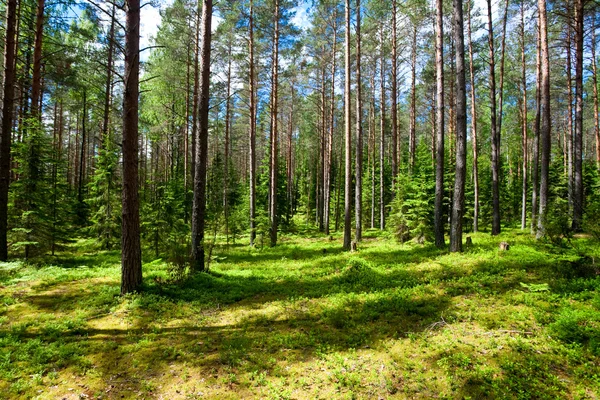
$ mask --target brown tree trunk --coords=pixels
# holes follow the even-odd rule
[[[277,186],[278,164],[278,92],[279,32],[279,17],[280,13],[279,6],[279,0],[275,0],[274,19],[273,55],[271,109],[271,130],[270,163],[270,193],[269,197],[270,203],[270,242],[271,248],[277,244],[278,217],[277,204]]]
[[[463,4],[462,0],[453,0],[453,18],[456,55],[456,161],[455,180],[452,213],[452,224],[450,234],[450,251],[454,252],[458,252],[462,251],[462,230],[465,198],[464,198],[466,175],[467,147],[467,115],[466,92],[465,70]]]
[[[480,206],[479,201],[479,183],[478,160],[477,120],[476,105],[475,80],[474,73],[473,50],[471,32],[471,10],[470,1],[467,1],[467,25],[469,44],[469,59],[470,81],[471,89],[470,93],[471,97],[471,128],[473,159],[473,173],[474,195],[473,226],[473,232],[478,232],[479,220],[479,210]]]
[[[411,61],[411,94],[410,117],[409,142],[409,146],[410,160],[409,165],[411,174],[415,165],[416,141],[416,85],[417,51],[417,27],[416,23],[413,27]]]
[[[345,0],[345,18],[346,22],[345,43],[345,93],[344,91],[345,100],[344,104],[345,110],[345,183],[344,197],[345,203],[344,212],[345,210],[343,247],[346,251],[351,249],[351,202],[352,192],[351,188],[352,180],[352,174],[351,169],[352,165],[351,156],[352,158],[351,128],[351,72],[350,49],[351,44],[350,39],[350,31],[351,27],[350,14],[350,0]]]
[[[380,62],[381,60],[380,71],[380,136],[379,159],[379,165],[380,169],[379,173],[380,195],[379,201],[380,215],[380,230],[385,230],[385,191],[384,178],[385,166],[384,162],[385,142],[385,115],[386,109],[385,80],[385,60],[383,52],[384,35],[383,34],[383,25],[381,31],[381,53]]]
[[[536,111],[534,125],[534,135],[532,147],[532,200],[531,223],[531,233],[533,234],[537,232],[538,220],[538,215],[539,173],[539,160],[540,134],[541,112],[541,45],[540,28],[538,22],[536,44]]]
[[[8,197],[10,180],[11,162],[11,146],[14,105],[15,71],[16,28],[17,22],[16,14],[17,6],[17,0],[7,0],[6,9],[5,39],[4,54],[3,99],[2,100],[2,130],[0,134],[0,261],[6,261],[8,257],[7,235],[8,229]]]
[[[546,0],[538,0],[539,17],[540,37],[541,78],[540,85],[540,114],[541,126],[540,130],[541,150],[541,168],[540,177],[539,210],[537,237],[540,238],[545,235],[546,211],[548,203],[549,187],[549,171],[551,152],[551,125],[550,102],[550,72],[549,57],[548,34],[546,4]]]
[[[573,115],[572,62],[572,42],[571,21],[568,21],[566,41],[566,67],[567,89],[567,101],[566,131],[564,136],[563,151],[564,155],[565,171],[567,175],[568,199],[569,210],[573,211],[573,192],[574,186],[573,155]]]
[[[112,81],[113,55],[114,51],[115,31],[115,11],[116,7],[113,3],[111,15],[111,23],[108,36],[107,65],[107,73],[105,87],[104,110],[103,114],[102,135],[100,139],[100,146],[103,146],[103,140],[107,137],[109,128],[110,108]]]
[[[392,187],[395,187],[395,182],[398,172],[398,137],[397,114],[397,93],[398,89],[397,66],[397,0],[392,0],[392,69],[391,73],[392,85],[391,91],[392,91],[391,107],[392,129]]]
[[[329,236],[330,230],[329,226],[330,222],[331,190],[332,172],[333,147],[335,116],[335,85],[336,63],[337,31],[337,12],[334,10],[333,19],[333,24],[332,28],[333,32],[332,58],[331,73],[330,103],[329,128],[327,143],[327,148],[326,167],[324,183],[324,216],[325,234]]]
[[[230,145],[231,110],[231,88],[232,66],[232,41],[230,37],[228,44],[228,59],[227,82],[227,93],[226,106],[225,127],[224,150],[224,164],[223,187],[223,207],[225,223],[225,233],[227,244],[229,241],[229,208],[228,202],[229,190],[228,186],[229,182],[229,163],[230,155],[229,151]]]
[[[522,107],[521,120],[522,118],[522,202],[521,225],[522,230],[526,229],[527,217],[527,191],[528,187],[527,182],[528,177],[527,173],[528,161],[528,150],[527,145],[528,141],[527,122],[528,109],[527,106],[527,89],[525,47],[525,18],[524,20],[525,9],[524,0],[522,0],[521,5],[521,77],[523,90]]]
[[[500,221],[499,186],[499,167],[500,147],[496,107],[496,89],[495,66],[495,53],[493,29],[491,0],[487,0],[488,16],[488,33],[489,55],[489,76],[490,90],[491,122],[491,161],[492,183],[492,235],[497,235],[501,232]]]
[[[444,187],[444,136],[445,132],[444,115],[444,76],[443,53],[443,0],[436,0],[436,61],[436,119],[435,123],[436,127],[436,178],[434,219],[435,243],[438,248],[445,247],[443,209]]]
[[[140,238],[139,202],[138,193],[138,117],[139,95],[139,45],[140,5],[139,0],[126,0],[125,60],[125,73],[123,109],[123,141],[122,145],[123,161],[122,216],[122,267],[121,294],[137,291],[142,282],[142,268]]]
[[[582,225],[584,206],[583,167],[583,63],[584,41],[584,0],[574,0],[575,18],[575,55],[576,59],[575,72],[575,124],[573,145],[574,149],[574,173],[573,208],[573,216],[572,229],[575,231],[582,231]]]
[[[198,95],[198,118],[197,122],[198,137],[196,143],[196,156],[192,213],[192,238],[191,271],[201,272],[205,270],[205,264],[204,233],[206,213],[206,184],[208,153],[208,131],[210,75],[211,39],[212,0],[203,0],[202,7],[201,41],[200,54],[200,83]]]
[[[356,135],[355,186],[355,242],[362,240],[362,200],[363,150],[362,116],[361,77],[361,39],[360,0],[356,0],[356,63]]]
[[[594,130],[595,142],[596,162],[598,170],[600,171],[600,124],[599,107],[598,80],[596,56],[596,16],[594,13],[592,17],[591,42],[592,70],[593,93],[594,99]]]
[[[39,118],[42,81],[42,45],[43,41],[44,19],[45,0],[37,0],[35,38],[33,58],[33,69],[31,95],[31,116],[35,119]]]
[[[196,35],[195,48],[194,71],[193,105],[192,114],[192,164],[191,166],[192,182],[194,182],[196,169],[195,165],[196,161],[196,145],[198,134],[198,128],[197,124],[198,118],[199,91],[200,81],[200,65],[199,61],[200,57],[200,37],[201,25],[200,27],[201,19],[201,0],[198,0],[196,15]]]
[[[250,246],[254,246],[256,235],[256,147],[256,95],[254,53],[254,22],[253,1],[250,0],[249,21],[249,111],[249,171],[250,197],[249,201],[250,215]]]

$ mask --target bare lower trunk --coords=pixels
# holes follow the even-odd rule
[[[196,143],[196,155],[192,212],[192,238],[191,267],[192,271],[200,272],[205,270],[205,254],[204,237],[206,209],[206,184],[207,168],[209,100],[210,78],[211,36],[212,0],[203,0],[202,7],[201,43],[200,54],[200,83],[198,97],[198,116],[197,125],[198,137]]]
[[[350,41],[350,31],[351,27],[350,14],[350,0],[346,0],[345,5],[346,33],[345,31],[345,98],[345,184],[344,199],[345,203],[344,212],[344,236],[343,247],[346,251],[351,249],[351,205],[352,193],[351,189],[352,179],[351,171],[352,163],[351,159],[352,155],[351,132],[351,95],[350,90],[351,82]]]
[[[362,166],[363,150],[362,117],[361,78],[361,56],[360,17],[360,0],[356,0],[356,138],[355,185],[355,239],[358,243],[362,238]]]
[[[276,245],[277,241],[278,220],[277,201],[278,149],[278,70],[279,48],[279,0],[275,0],[274,18],[275,26],[274,30],[273,47],[272,89],[271,120],[271,140],[270,163],[270,193],[269,197],[270,203],[270,244],[272,247]]]
[[[139,41],[140,7],[139,0],[126,0],[125,64],[125,86],[123,106],[123,141],[122,145],[123,159],[122,214],[122,265],[121,295],[138,290],[142,282],[139,208],[138,185],[138,125],[139,71]]]
[[[548,34],[546,10],[546,0],[538,0],[539,16],[541,61],[540,104],[540,112],[541,126],[540,130],[541,150],[541,161],[538,226],[537,237],[542,237],[545,233],[546,214],[548,202],[549,188],[549,171],[551,151],[551,125],[550,102],[550,72],[549,57]]]
[[[490,102],[491,108],[491,161],[492,183],[492,235],[498,235],[500,232],[500,215],[499,192],[499,167],[500,149],[498,126],[497,122],[496,101],[495,55],[494,38],[493,32],[492,9],[491,0],[487,0],[488,16],[488,27],[489,61]]]
[[[14,92],[16,67],[15,66],[16,32],[17,20],[16,16],[17,6],[17,0],[8,0],[6,6],[5,40],[4,53],[4,67],[2,109],[2,130],[0,134],[0,261],[6,261],[8,257],[7,235],[8,229],[8,197],[10,180],[11,162],[11,150],[12,130],[15,94]]]
[[[452,211],[452,223],[450,235],[450,250],[454,252],[458,252],[462,251],[462,230],[464,210],[464,197],[466,176],[467,134],[466,130],[467,118],[466,92],[464,52],[464,39],[463,6],[462,0],[453,0],[454,10],[453,14],[454,24],[454,32],[456,51],[456,166],[454,191]]]
[[[478,140],[476,104],[476,98],[475,85],[474,70],[473,53],[471,31],[471,10],[470,1],[467,1],[467,18],[469,47],[469,66],[471,90],[471,128],[473,159],[473,173],[474,195],[473,226],[473,232],[478,232],[479,220],[479,210],[480,206],[479,201],[479,184],[478,161]]]
[[[528,112],[527,105],[527,90],[526,69],[525,46],[525,36],[524,3],[522,0],[521,7],[521,76],[523,92],[521,120],[522,120],[522,200],[521,227],[522,231],[526,228],[527,218],[527,191],[528,187],[527,182],[528,177],[527,173],[528,159],[528,152],[527,145],[528,141],[527,122],[527,116]]]
[[[391,111],[392,135],[392,187],[394,187],[398,172],[398,153],[397,148],[398,148],[397,103],[398,92],[397,63],[397,0],[392,0],[392,69],[391,73],[392,87]]]
[[[256,235],[256,146],[256,95],[254,55],[254,25],[253,2],[250,0],[249,21],[249,154],[249,185],[250,231],[250,246],[254,246]]]
[[[443,0],[436,0],[436,99],[436,175],[435,198],[434,223],[435,225],[435,243],[438,248],[445,247],[443,209],[444,187],[444,136],[445,132],[444,115],[444,76],[443,53]]]
[[[583,173],[583,68],[584,36],[584,4],[583,0],[574,0],[575,16],[575,51],[576,55],[575,88],[575,136],[573,141],[574,159],[573,217],[572,229],[579,232],[582,228],[584,204]]]

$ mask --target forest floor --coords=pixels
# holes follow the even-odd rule
[[[242,244],[216,248],[209,273],[192,276],[177,284],[169,281],[169,266],[160,260],[144,263],[144,289],[141,294],[119,297],[120,273],[119,252],[95,252],[82,240],[69,251],[35,264],[16,262],[0,264],[0,398],[81,399],[159,398],[172,399],[304,398],[308,399],[361,398],[600,398],[600,245],[589,238],[579,238],[563,248],[534,240],[517,230],[493,238],[486,234],[472,235],[474,245],[461,255],[435,249],[432,245],[399,244],[370,230],[356,253],[342,253],[340,236],[284,237],[276,248],[251,249]],[[497,249],[502,240],[512,244],[508,252]]]

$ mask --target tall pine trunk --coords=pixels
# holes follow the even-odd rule
[[[496,99],[495,57],[494,36],[493,32],[492,11],[492,7],[491,0],[487,0],[488,16],[488,34],[489,56],[489,80],[490,88],[491,124],[490,128],[491,132],[491,162],[492,184],[492,235],[498,235],[500,232],[500,214],[499,191],[499,165],[500,149],[498,126],[497,122]]]
[[[204,233],[206,213],[206,190],[208,138],[209,100],[210,78],[211,36],[212,0],[203,0],[202,7],[202,14],[200,60],[200,83],[198,97],[198,136],[196,143],[196,157],[194,181],[192,216],[192,237],[191,270],[200,272],[205,270],[205,264]]]
[[[122,270],[121,295],[136,291],[142,283],[142,275],[139,208],[138,183],[138,118],[139,96],[139,45],[140,5],[139,0],[126,0],[125,60],[125,87],[123,105],[123,140],[122,144],[123,162],[122,209],[122,231],[121,244],[122,257],[121,266]]]
[[[456,59],[456,159],[455,179],[450,236],[450,250],[454,252],[458,252],[462,251],[462,231],[465,197],[465,191],[467,151],[467,116],[464,45],[463,0],[453,0],[454,7],[453,16]]]
[[[277,242],[278,219],[277,202],[277,186],[278,164],[278,81],[279,41],[279,18],[280,14],[279,5],[279,0],[275,0],[274,19],[273,56],[271,99],[271,131],[270,162],[270,193],[269,197],[270,205],[270,246],[275,246]]]
[[[398,172],[398,132],[397,99],[398,95],[397,58],[397,0],[392,0],[392,49],[392,69],[391,73],[392,87],[391,89],[392,93],[391,105],[392,131],[392,187],[394,187]]]
[[[352,180],[352,174],[351,169],[352,165],[351,120],[351,72],[350,49],[351,44],[350,39],[350,31],[351,27],[350,14],[350,0],[346,0],[345,5],[345,20],[346,24],[345,39],[345,90],[344,94],[345,98],[345,165],[344,216],[344,232],[343,247],[346,251],[351,249],[351,212],[352,192],[351,188]]]
[[[255,75],[254,52],[254,20],[253,1],[250,0],[249,21],[249,154],[249,192],[250,242],[250,246],[254,246],[256,237],[256,147],[256,86]]]
[[[572,229],[579,232],[582,228],[582,224],[584,205],[583,170],[583,64],[584,42],[584,5],[583,0],[574,0],[575,18],[575,56],[576,60],[575,71],[575,124],[573,145],[574,171],[573,206],[573,216]]]
[[[361,12],[360,7],[360,0],[356,0],[356,89],[356,137],[355,186],[355,239],[358,243],[362,238],[362,191],[363,187],[362,183],[363,167],[362,169],[363,149],[362,116],[361,77],[361,34],[360,29],[361,22],[360,18]]]
[[[527,122],[528,111],[527,104],[527,91],[525,45],[525,18],[524,20],[525,9],[524,0],[522,0],[521,5],[521,78],[523,91],[521,119],[522,125],[522,197],[521,228],[523,231],[526,227],[527,219],[527,193],[528,187],[527,183],[528,177],[527,173],[528,161],[528,150],[527,145],[528,141]]]
[[[6,261],[8,257],[7,235],[8,229],[8,196],[10,180],[11,162],[11,147],[13,116],[15,95],[14,91],[15,85],[15,68],[16,30],[17,20],[16,16],[17,6],[17,0],[7,0],[6,9],[5,37],[4,56],[4,66],[2,110],[2,130],[0,134],[0,261]]]
[[[479,154],[478,149],[478,140],[476,104],[476,99],[474,69],[473,54],[471,20],[471,2],[467,0],[467,23],[469,46],[469,60],[470,82],[471,88],[470,92],[471,98],[471,131],[472,141],[473,163],[473,176],[474,194],[473,217],[473,232],[478,232],[479,222],[479,211],[480,207],[479,200],[479,181],[478,158]]]
[[[435,245],[439,248],[445,247],[443,209],[444,187],[444,136],[445,132],[444,115],[444,76],[443,53],[443,0],[436,0],[436,76],[436,164],[435,204],[434,215]]]
[[[546,0],[538,0],[539,17],[540,37],[541,76],[540,87],[540,115],[541,125],[540,130],[541,152],[541,169],[540,174],[539,209],[537,237],[540,238],[545,235],[546,216],[549,192],[549,172],[551,152],[551,125],[550,102],[550,75],[549,54]]]

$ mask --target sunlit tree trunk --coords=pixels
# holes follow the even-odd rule
[[[277,242],[278,219],[277,202],[278,149],[278,98],[279,40],[279,17],[280,13],[279,6],[279,0],[275,0],[274,19],[273,56],[272,78],[271,115],[271,127],[270,168],[270,193],[269,197],[270,203],[270,245],[275,246]]]
[[[469,45],[468,44],[469,54],[469,60],[470,82],[471,88],[470,92],[471,98],[471,132],[472,140],[473,162],[473,174],[474,196],[473,223],[473,232],[478,232],[479,222],[479,210],[480,206],[479,201],[479,182],[478,159],[479,154],[478,147],[478,140],[476,104],[476,99],[474,69],[473,54],[471,22],[471,1],[467,0],[467,25]]]
[[[444,185],[444,136],[445,132],[444,115],[444,76],[443,53],[443,0],[436,0],[436,62],[436,119],[435,123],[436,127],[436,175],[435,198],[434,223],[435,237],[435,243],[438,248],[445,247],[443,211]]]
[[[139,0],[126,0],[125,60],[125,73],[123,109],[123,141],[122,145],[123,161],[122,212],[122,259],[121,266],[122,270],[121,295],[138,290],[142,280],[138,184],[138,117],[139,95],[139,47],[140,5]]]
[[[362,106],[361,87],[362,83],[361,78],[361,22],[360,18],[361,12],[360,0],[356,0],[356,89],[356,137],[355,186],[355,239],[358,243],[362,238],[362,183],[363,167],[362,169],[363,147],[362,118]]]
[[[491,0],[487,0],[488,16],[488,34],[489,56],[489,80],[490,90],[491,124],[490,128],[491,132],[491,153],[492,191],[492,235],[498,235],[501,229],[500,226],[499,187],[499,153],[500,149],[498,126],[497,122],[496,101],[495,55],[494,38],[493,32],[492,11]]]
[[[351,245],[351,211],[352,193],[351,189],[352,179],[352,174],[351,170],[352,166],[351,119],[351,72],[350,49],[351,44],[350,39],[350,31],[351,27],[350,14],[350,0],[346,0],[345,5],[345,18],[346,22],[345,43],[345,105],[344,103],[345,111],[345,185],[344,230],[344,235],[343,248],[350,251]]]
[[[197,125],[198,137],[196,143],[196,157],[192,212],[192,235],[191,270],[200,272],[205,270],[205,263],[204,234],[206,211],[206,185],[208,152],[209,103],[210,75],[211,38],[212,0],[203,0],[202,7],[201,41],[200,54],[200,83],[198,97],[198,116]]]
[[[584,41],[584,0],[574,0],[575,18],[575,56],[576,60],[575,71],[575,124],[573,145],[574,171],[573,206],[573,218],[572,229],[579,232],[582,228],[582,223],[584,206],[583,171],[583,65]]]

